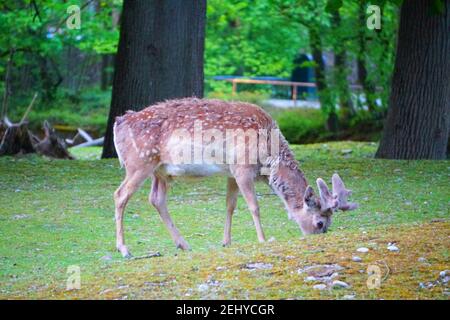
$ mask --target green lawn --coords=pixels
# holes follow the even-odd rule
[[[225,180],[219,177],[187,182],[175,181],[170,192],[169,209],[176,224],[193,249],[189,253],[176,250],[157,213],[147,200],[151,183],[147,182],[128,204],[125,219],[125,236],[131,252],[136,256],[158,251],[163,256],[138,260],[124,260],[115,250],[113,193],[124,175],[116,160],[97,160],[99,148],[73,149],[73,153],[82,160],[69,161],[51,160],[30,156],[20,158],[0,157],[0,231],[2,243],[0,247],[0,298],[166,298],[170,299],[197,298],[211,299],[220,298],[341,298],[354,295],[356,299],[399,298],[428,298],[449,299],[448,283],[439,278],[439,272],[449,269],[450,227],[450,190],[449,185],[450,165],[449,161],[389,161],[372,159],[377,146],[372,143],[341,142],[293,147],[307,177],[312,183],[318,176],[330,180],[333,173],[338,172],[353,192],[353,200],[361,204],[358,210],[336,214],[332,227],[326,235],[302,237],[296,224],[288,220],[281,201],[264,185],[258,185],[263,227],[270,242],[258,245],[251,217],[242,198],[240,197],[232,228],[233,243],[230,248],[222,248],[221,244],[225,213]],[[310,265],[331,263],[342,266],[338,279],[348,283],[351,288],[317,290],[312,288],[318,281],[305,281],[305,276],[297,271]],[[67,268],[74,265],[81,268],[81,290],[66,291]],[[378,265],[382,272],[381,287],[372,290],[368,289],[366,268],[370,265]],[[248,270],[247,263],[269,263],[267,269]],[[386,249],[389,242],[394,242],[400,250],[392,253]],[[358,247],[369,247],[369,253],[356,253]],[[361,256],[363,262],[352,262],[353,255]],[[420,287],[420,282],[433,284],[426,288]]]

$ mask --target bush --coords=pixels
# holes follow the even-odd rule
[[[216,91],[208,93],[207,98],[213,99],[217,99],[229,101],[241,101],[255,104],[260,106],[264,105],[265,100],[269,99],[270,95],[267,91],[247,91],[237,92],[234,96],[232,93],[221,91]]]
[[[252,103],[260,106],[266,110],[277,122],[281,131],[289,143],[311,143],[320,140],[326,140],[328,134],[325,129],[325,117],[322,111],[311,108],[305,108],[285,109],[277,108],[266,105],[265,101],[269,99],[270,95],[267,91],[244,91],[238,92],[234,95],[224,90],[225,91],[215,91],[209,92],[207,98],[231,101],[242,101]]]
[[[93,133],[95,136],[101,135],[105,132],[110,103],[111,91],[102,91],[98,89],[84,90],[80,94],[76,94],[61,91],[53,101],[49,102],[43,102],[39,97],[28,117],[31,130],[40,130],[44,120],[48,120],[53,125],[61,125],[75,128],[80,127]],[[21,100],[15,100],[10,103],[9,117],[14,121],[19,121],[24,113],[29,101]]]
[[[325,118],[323,114],[320,110],[304,108],[305,109],[290,109],[282,112],[278,112],[274,117],[278,124],[281,131],[289,143],[310,143],[318,140],[325,132]]]

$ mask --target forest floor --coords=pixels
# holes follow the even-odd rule
[[[176,249],[154,208],[148,204],[149,181],[145,183],[128,204],[125,219],[125,236],[130,250],[136,257],[157,252],[162,256],[125,261],[115,250],[114,211],[112,196],[124,175],[116,160],[95,160],[99,154],[98,148],[72,150],[81,160],[68,161],[44,159],[36,156],[0,158],[0,299],[234,299],[449,299],[450,239],[449,185],[450,165],[449,161],[391,161],[372,159],[377,146],[373,143],[340,142],[334,143],[292,146],[309,181],[322,177],[328,182],[334,172],[340,173],[348,188],[353,190],[353,200],[361,205],[356,211],[336,213],[332,227],[327,234],[303,237],[295,223],[289,221],[280,200],[265,185],[258,185],[262,222],[269,242],[258,244],[251,216],[240,196],[232,227],[233,244],[225,249],[221,244],[225,215],[225,180],[219,177],[190,181],[174,181],[169,197],[169,209],[176,224],[193,249],[185,253]],[[80,271],[80,289],[67,290],[67,285],[76,285],[78,267]],[[349,287],[331,286],[334,280],[344,281]],[[392,243],[398,251],[386,249]],[[368,252],[358,252],[363,246]]]

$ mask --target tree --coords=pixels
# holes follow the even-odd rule
[[[206,8],[206,0],[173,0],[169,1],[125,0],[123,6],[119,46],[116,58],[113,85],[112,98],[102,157],[107,158],[116,156],[113,140],[113,126],[116,116],[120,116],[127,110],[139,110],[156,102],[171,98],[194,96],[202,97],[203,93],[203,60]]]
[[[402,2],[397,51],[387,118],[381,142],[375,157],[394,159],[445,159],[450,126],[450,35],[448,31],[450,27],[450,14],[449,1],[436,1],[432,3],[441,3],[440,13],[433,12],[429,2],[421,0],[410,0]]]
[[[335,30],[337,40],[334,44],[335,61],[334,72],[334,84],[338,92],[341,121],[347,124],[355,112],[351,98],[351,94],[348,81],[348,69],[346,65],[347,63],[347,54],[343,42],[342,21],[339,9],[331,10],[333,30]]]

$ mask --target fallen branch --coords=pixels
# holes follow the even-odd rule
[[[11,122],[7,116],[5,116],[3,120],[4,124],[8,127],[14,126],[13,125],[13,123]]]
[[[19,125],[24,123],[25,122],[32,107],[33,106],[36,99],[38,95],[38,93],[36,92],[33,97],[32,100],[26,110],[20,122],[19,121]]]
[[[130,260],[137,260],[150,258],[163,256],[159,253],[161,252],[154,252],[156,253],[152,253],[145,255],[133,257],[130,258]]]
[[[87,132],[80,128],[76,129],[78,130],[78,134],[82,136],[87,142],[90,142],[94,140]]]
[[[102,138],[94,139],[94,140],[79,144],[79,145],[74,146],[74,148],[82,147],[97,146],[102,146],[104,142],[104,137],[100,137]]]
[[[66,143],[67,143],[71,145],[73,145],[78,137],[80,137],[79,133],[77,132],[75,136],[71,139],[67,138],[65,139]]]

